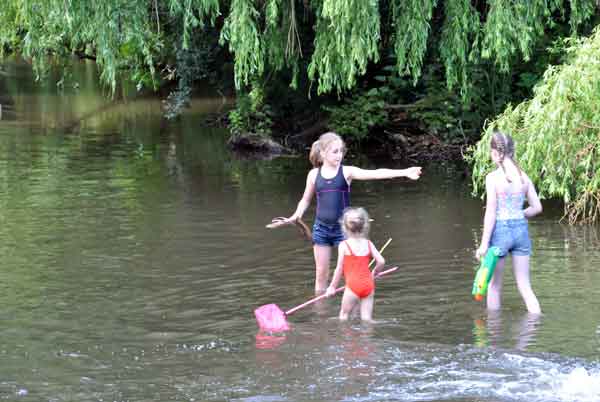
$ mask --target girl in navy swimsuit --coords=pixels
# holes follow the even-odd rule
[[[322,135],[312,145],[309,158],[314,168],[308,174],[304,194],[292,216],[286,219],[294,221],[302,217],[315,194],[317,198],[316,216],[313,228],[313,248],[316,268],[315,293],[323,293],[326,289],[328,281],[330,261],[333,247],[337,247],[344,237],[339,221],[344,211],[350,204],[350,185],[353,180],[372,180],[405,177],[415,180],[421,176],[421,167],[412,167],[405,169],[381,169],[367,170],[352,166],[342,166],[342,160],[345,153],[345,145],[341,137],[331,131]]]

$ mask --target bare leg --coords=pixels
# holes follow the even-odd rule
[[[356,304],[359,300],[359,299],[347,286],[342,297],[342,302],[339,316],[340,320],[348,320],[349,315]]]
[[[328,284],[329,270],[329,266],[332,252],[332,247],[328,246],[315,244],[313,247],[316,271],[315,282],[315,294],[319,294],[323,293],[326,289]]]
[[[355,318],[359,316],[360,314],[360,303],[356,303],[350,315],[352,317],[350,318]]]
[[[369,296],[361,300],[360,305],[361,320],[364,321],[368,322],[372,322],[372,315],[374,303],[374,295],[375,291],[373,291]]]
[[[488,286],[487,299],[487,306],[488,310],[499,310],[501,307],[501,295],[503,283],[503,274],[506,260],[504,256],[498,260],[494,273],[490,282]]]
[[[516,256],[512,256],[514,274],[518,289],[526,305],[528,312],[534,314],[541,314],[541,309],[539,303],[532,289],[530,281],[529,256]]]

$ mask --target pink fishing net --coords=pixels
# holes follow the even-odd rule
[[[288,331],[290,328],[286,319],[285,314],[276,304],[267,304],[256,309],[254,312],[259,328],[264,331],[271,332],[279,332]]]

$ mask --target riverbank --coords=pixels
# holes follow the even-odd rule
[[[464,153],[470,144],[465,141],[461,142],[450,142],[442,140],[436,135],[416,130],[412,131],[392,132],[385,129],[372,132],[364,141],[352,141],[352,139],[346,139],[349,150],[359,150],[365,154],[379,158],[387,157],[391,159],[415,163],[438,162],[442,161],[453,162],[464,162]],[[252,133],[232,134],[228,142],[230,148],[245,158],[269,159],[282,155],[302,155],[321,134],[330,130],[326,123],[317,123],[300,133],[276,133],[271,136]],[[229,123],[226,113],[208,117],[203,123],[208,125],[227,129]]]

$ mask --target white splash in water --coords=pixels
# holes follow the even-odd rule
[[[600,402],[600,371],[587,370],[581,366],[573,368],[561,363],[534,357],[522,356],[511,354],[504,354],[505,369],[510,372],[512,378],[499,383],[496,395],[508,400],[526,400],[532,402]]]
[[[390,400],[415,401],[450,400],[467,398],[488,399],[505,402],[525,401],[532,402],[600,402],[600,367],[582,362],[567,361],[557,356],[543,356],[521,355],[513,352],[485,351],[478,349],[442,349],[432,351],[431,355],[410,352],[396,353],[389,370],[385,373],[386,381],[375,389],[379,398],[384,397]]]
[[[557,396],[561,397],[561,400],[568,401],[572,401],[593,402],[600,401],[600,372],[590,372],[582,367],[577,367],[569,373],[563,375],[558,378],[555,385],[555,391]]]

